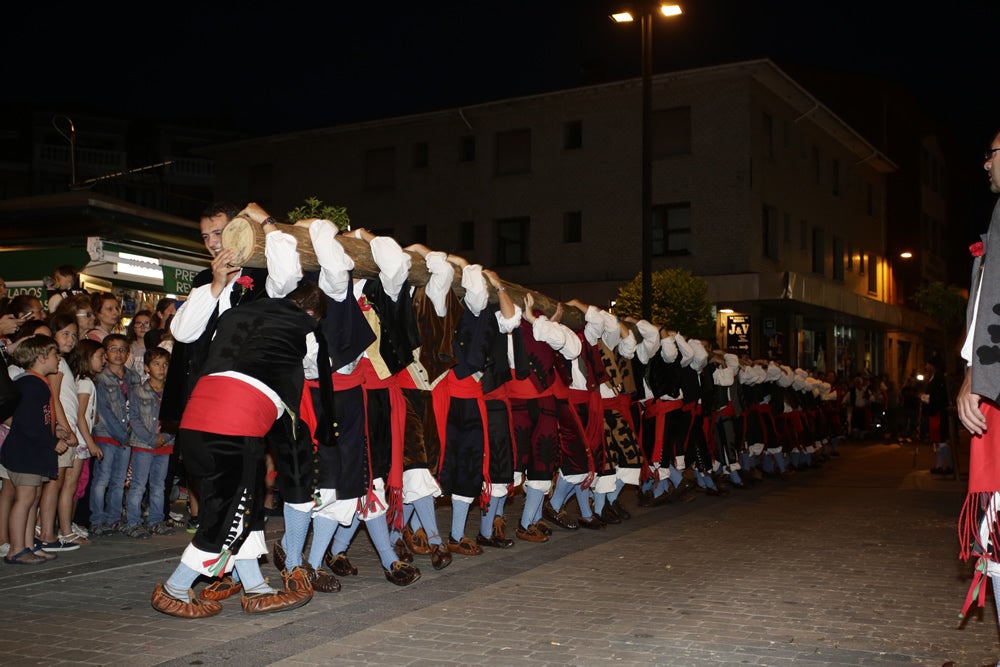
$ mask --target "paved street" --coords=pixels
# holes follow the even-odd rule
[[[941,665],[950,659],[960,666],[996,662],[1000,649],[992,600],[960,630],[957,617],[969,583],[969,568],[957,560],[956,519],[964,494],[964,481],[942,480],[926,472],[934,464],[929,448],[891,443],[847,443],[841,456],[822,467],[719,498],[698,495],[695,502],[634,511],[632,521],[597,532],[557,532],[549,544],[517,543],[513,549],[457,558],[449,568],[435,573],[426,557],[416,557],[424,577],[406,589],[386,583],[363,531],[349,552],[360,576],[345,579],[340,594],[318,594],[304,609],[263,617],[246,617],[235,599],[227,601],[222,615],[201,621],[175,619],[155,612],[148,603],[152,587],[172,571],[189,536],[185,533],[143,541],[110,537],[37,568],[0,565],[3,615],[0,664],[241,665],[721,665]],[[281,520],[269,523],[268,540],[280,536]],[[520,497],[506,511],[510,526],[521,505]],[[626,491],[625,505],[633,509],[636,496]],[[277,581],[273,565],[264,565],[265,574]]]

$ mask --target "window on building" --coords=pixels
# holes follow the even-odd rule
[[[516,217],[496,220],[496,244],[497,266],[525,265],[530,263],[529,246],[530,217]]]
[[[846,264],[846,269],[849,271],[853,271],[854,267],[854,258],[853,247],[849,244],[847,245]]]
[[[869,216],[875,215],[876,205],[876,190],[874,185],[868,182],[867,186],[866,211]]]
[[[843,281],[844,279],[845,255],[845,250],[843,240],[836,236],[833,236],[832,241],[833,265],[833,279]]]
[[[464,251],[467,250],[473,250],[475,246],[475,226],[473,221],[463,221],[459,223],[459,249]]]
[[[872,294],[877,294],[878,288],[878,284],[877,280],[878,276],[878,258],[874,255],[869,255],[868,260],[868,292]]]
[[[775,260],[779,259],[779,240],[778,213],[775,207],[764,205],[762,208],[762,244],[764,256]]]
[[[774,156],[774,119],[770,114],[765,112],[762,119],[764,157],[771,158]]]
[[[412,228],[412,242],[426,245],[428,241],[428,225],[414,225]]]
[[[807,220],[800,220],[799,226],[800,242],[800,251],[805,252],[809,251],[809,232]]]
[[[812,148],[812,159],[815,183],[818,185],[822,185],[822,162],[820,150],[815,144]]]
[[[459,162],[472,162],[476,160],[476,138],[472,135],[461,136],[459,143]]]
[[[563,213],[563,239],[565,243],[578,243],[582,241],[582,212],[578,211],[571,211]]]
[[[680,255],[691,255],[691,214],[690,203],[685,202],[652,206],[652,252],[653,256]]]
[[[563,129],[563,148],[567,150],[579,149],[583,147],[582,125],[582,121],[578,120],[564,122]]]
[[[862,252],[859,256],[859,275],[864,276],[866,271],[866,266],[869,256]]]
[[[429,164],[429,146],[427,142],[422,141],[420,142],[415,142],[412,147],[412,167],[416,169],[426,168]]]
[[[531,172],[531,129],[524,128],[497,132],[495,136],[496,147],[495,156],[495,174],[502,175]]]
[[[812,269],[814,273],[821,275],[825,275],[825,238],[824,231],[818,228],[814,228],[812,234]]]
[[[379,191],[390,190],[395,187],[395,148],[391,147],[384,147],[366,151],[365,160],[365,189],[369,191]]]
[[[786,212],[783,219],[784,234],[783,237],[784,243],[790,245],[793,241],[793,229],[792,216]]]
[[[652,157],[656,159],[679,155],[689,155],[691,151],[691,111],[689,106],[655,110],[652,114]]]
[[[840,160],[834,159],[831,164],[831,170],[832,192],[833,196],[840,196],[841,192],[841,169]]]

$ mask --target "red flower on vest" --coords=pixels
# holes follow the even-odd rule
[[[237,278],[235,282],[237,286],[241,288],[236,304],[238,305],[247,292],[252,291],[254,282],[252,277],[244,275]]]
[[[973,257],[981,257],[984,253],[984,244],[980,241],[979,241],[969,246],[969,251]]]

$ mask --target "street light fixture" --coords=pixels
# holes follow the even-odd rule
[[[651,87],[652,65],[652,23],[655,10],[668,18],[682,14],[682,10],[679,4],[651,2],[647,0],[638,5],[641,23],[642,105],[641,188],[642,227],[641,242],[642,318],[649,320],[652,316],[652,141],[652,94]],[[625,23],[634,21],[634,15],[627,11],[610,15],[616,23]]]
[[[900,253],[900,257],[903,259],[909,259],[913,257],[913,253],[909,251],[904,251]]]

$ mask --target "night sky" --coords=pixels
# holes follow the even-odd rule
[[[182,2],[141,5],[56,5],[41,3],[5,9],[1,101],[19,101],[70,115],[92,111],[128,115],[152,115],[231,127],[259,135],[437,109],[639,75],[639,25],[613,25],[607,13],[622,5],[602,0],[412,2],[397,8],[391,3],[329,3],[313,10],[298,9],[302,3],[272,4],[261,10],[234,4],[219,9]],[[984,200],[989,198],[979,156],[1000,124],[1000,111],[993,112],[1000,48],[1000,3],[991,0],[951,2],[931,14],[924,3],[761,0],[686,0],[684,17],[659,20],[654,31],[654,67],[659,72],[768,56],[781,66],[870,75],[907,88],[930,112],[955,129],[960,178],[981,184]],[[840,114],[845,102],[817,96]]]

